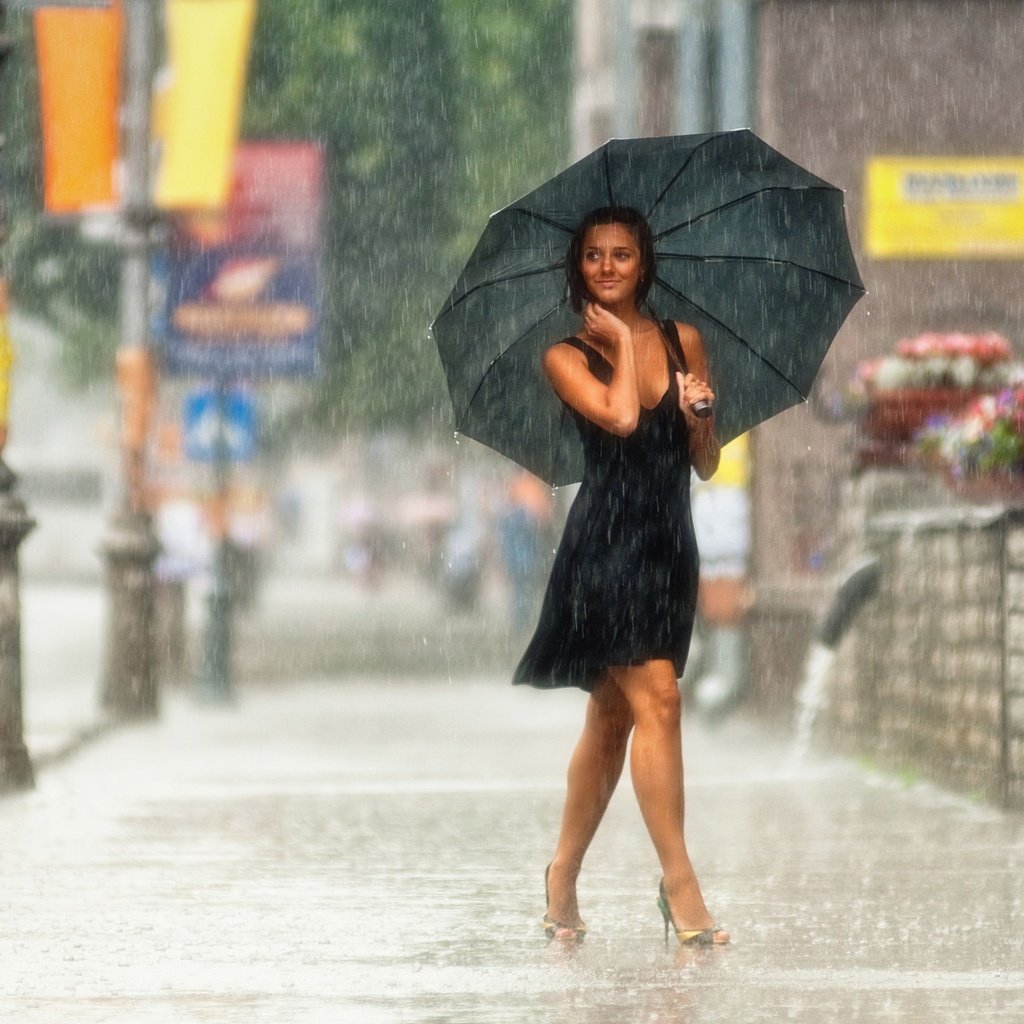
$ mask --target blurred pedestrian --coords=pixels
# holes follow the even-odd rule
[[[549,937],[579,940],[586,932],[577,903],[576,882],[585,855],[620,776],[632,732],[631,775],[639,805],[664,873],[657,900],[667,929],[672,925],[681,944],[719,944],[729,941],[707,910],[685,843],[679,678],[686,662],[697,598],[698,558],[690,511],[690,470],[707,479],[718,466],[719,448],[712,418],[699,415],[695,405],[714,402],[702,340],[695,327],[640,312],[656,272],[651,228],[637,210],[616,206],[589,212],[576,229],[565,259],[572,308],[583,316],[579,332],[549,346],[542,361],[550,384],[574,417],[584,447],[586,464],[581,488],[571,510],[555,559],[537,629],[515,673],[514,681],[544,688],[576,686],[590,693],[584,729],[569,766],[567,794],[555,853],[545,873],[547,906],[543,924]]]
[[[237,485],[232,489],[228,513],[226,554],[232,597],[237,607],[243,610],[250,610],[256,602],[263,574],[266,552],[269,545],[271,522],[266,496],[260,486],[250,485]]]
[[[156,667],[159,676],[177,684],[184,682],[188,673],[187,596],[188,583],[211,569],[213,555],[201,505],[188,494],[164,494],[157,507],[154,524],[161,549],[154,563],[154,619]]]
[[[747,678],[746,653],[746,617],[749,605],[748,565],[750,546],[749,452],[747,435],[743,435],[723,447],[719,468],[712,479],[695,483],[692,503],[695,529],[701,560],[698,612],[701,640],[701,655],[691,681],[696,707],[708,721],[718,721],[739,703],[745,693]]]
[[[534,475],[524,470],[517,473],[508,481],[504,500],[498,518],[499,546],[509,593],[510,628],[515,635],[526,630],[535,612],[535,602],[544,559],[544,549],[551,522],[551,490]]]
[[[442,543],[442,589],[450,609],[459,612],[475,611],[479,601],[483,577],[486,535],[486,528],[481,499],[479,481],[471,474],[467,474],[458,482],[456,515]]]

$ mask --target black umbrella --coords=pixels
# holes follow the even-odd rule
[[[555,486],[580,480],[583,468],[582,450],[574,422],[544,377],[539,357],[548,346],[579,329],[579,317],[570,308],[563,265],[569,240],[585,213],[610,204],[635,207],[647,217],[654,235],[658,271],[647,302],[653,315],[693,324],[702,333],[716,396],[716,428],[722,444],[786,408],[803,401],[839,327],[864,291],[849,243],[841,191],[779,154],[748,130],[710,134],[611,141],[515,203],[494,214],[432,327],[447,378],[458,430],[519,463]]]

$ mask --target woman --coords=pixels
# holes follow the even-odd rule
[[[542,363],[553,389],[574,415],[585,450],[586,469],[555,560],[537,629],[516,671],[514,681],[540,687],[577,686],[590,693],[584,729],[569,766],[567,794],[556,852],[545,874],[547,903],[544,926],[549,937],[581,940],[586,930],[577,905],[575,880],[621,773],[631,731],[631,775],[639,805],[664,873],[658,901],[665,923],[684,944],[722,944],[729,940],[708,913],[684,842],[680,702],[677,680],[685,666],[696,603],[699,564],[688,502],[691,465],[706,480],[718,467],[719,447],[711,419],[697,416],[693,404],[713,401],[701,338],[693,326],[667,321],[662,325],[639,311],[655,275],[652,232],[641,214],[627,206],[593,210],[580,224],[569,247],[566,263],[571,305],[584,316],[582,330],[547,349]]]

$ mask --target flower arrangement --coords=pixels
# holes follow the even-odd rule
[[[1024,385],[979,397],[958,415],[932,420],[916,435],[915,450],[922,460],[947,472],[955,483],[974,477],[991,476],[1024,480]]]
[[[898,342],[892,355],[860,363],[849,393],[850,407],[859,411],[859,431],[864,440],[859,449],[862,464],[903,464],[913,457],[912,440],[926,423],[938,416],[955,416],[979,395],[1024,385],[1024,365],[1012,360],[1012,348],[1007,338],[993,331],[970,334],[928,332]]]
[[[1013,350],[1006,338],[995,332],[971,334],[928,332],[897,342],[895,355],[864,361],[858,365],[855,391],[868,396],[874,393],[911,389],[948,388],[971,391],[995,391],[1012,385],[1022,378],[1022,367],[1010,361]]]

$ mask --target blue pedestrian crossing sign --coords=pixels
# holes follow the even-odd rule
[[[219,391],[213,388],[195,390],[185,397],[183,412],[183,444],[186,457],[197,462],[211,462],[220,457],[233,462],[248,461],[253,457],[256,445],[256,415],[255,402],[251,394],[240,390]]]

